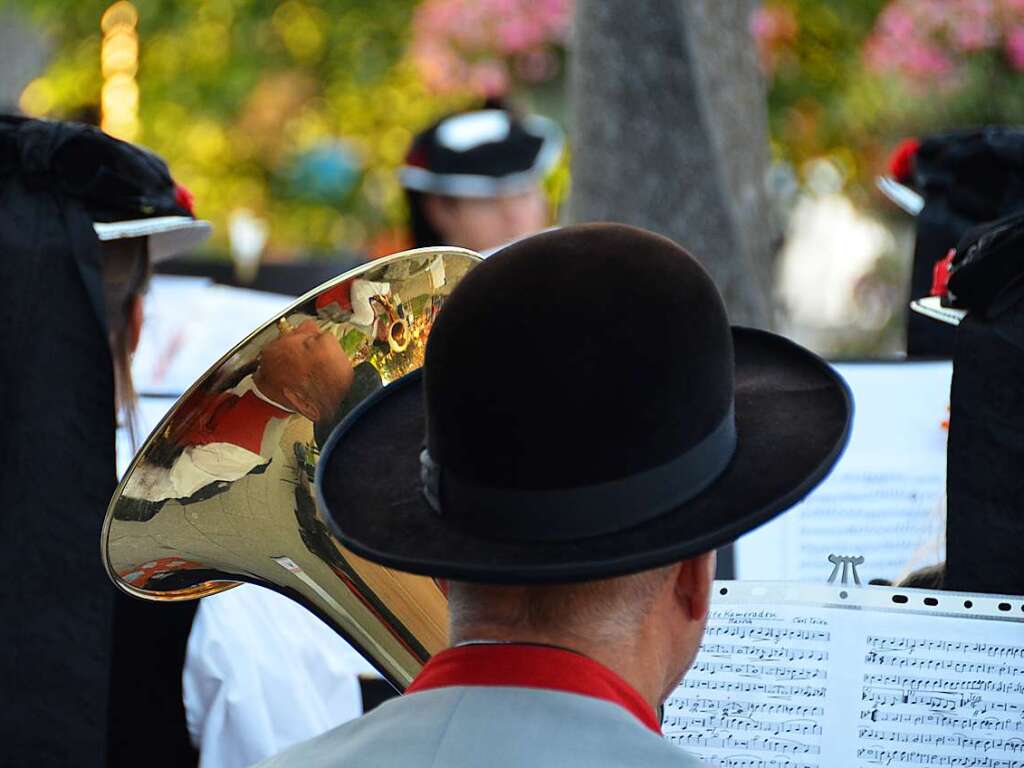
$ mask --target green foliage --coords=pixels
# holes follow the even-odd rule
[[[1005,51],[985,48],[963,55],[941,40],[932,41],[939,52],[964,63],[955,70],[928,80],[914,79],[898,71],[870,67],[866,54],[883,12],[898,4],[892,0],[859,0],[853,3],[824,0],[766,0],[761,11],[772,20],[759,42],[770,63],[769,118],[775,155],[799,169],[809,160],[827,155],[844,171],[848,192],[863,204],[874,198],[873,177],[884,170],[888,152],[901,138],[990,123],[1012,124],[1024,122],[1024,77],[1008,65]],[[940,11],[924,0],[916,4],[934,15]],[[911,32],[905,44],[909,47],[919,43]],[[955,32],[953,19],[947,25]]]
[[[831,156],[849,176],[856,178],[876,159],[876,140],[865,133],[864,118],[878,111],[880,94],[872,83],[864,83],[865,72],[862,57],[862,46],[886,0],[859,0],[855,2],[824,2],[820,0],[778,0],[764,4],[769,11],[787,14],[793,23],[793,35],[775,43],[768,101],[770,127],[774,151],[777,157],[799,168],[807,161],[824,155]]]
[[[393,174],[414,132],[439,114],[465,103],[466,96],[437,97],[427,91],[405,53],[415,0],[170,0],[136,0],[140,46],[139,72],[141,135],[136,139],[166,157],[176,177],[196,194],[197,213],[215,221],[215,247],[225,247],[227,215],[235,208],[246,207],[270,220],[271,250],[280,257],[303,249],[330,250],[361,248],[376,234],[399,224],[404,218],[402,195]],[[109,0],[11,0],[40,23],[54,43],[56,54],[43,78],[30,86],[39,112],[56,117],[74,117],[98,105],[102,79],[100,71],[100,20]],[[285,187],[289,170],[299,153],[341,136],[359,156],[363,170],[357,190],[341,199],[317,202],[294,200]]]

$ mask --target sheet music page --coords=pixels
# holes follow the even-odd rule
[[[716,600],[696,663],[664,706],[664,736],[710,765],[755,768],[814,768],[888,766],[968,766],[978,768],[1024,768],[1024,600],[915,590],[853,589],[717,582],[731,593]],[[893,594],[908,598],[905,604],[892,603]]]
[[[176,397],[139,397],[136,410],[137,424],[137,447],[140,448],[148,436],[156,427],[162,418],[176,402]],[[116,433],[116,448],[117,474],[119,478],[123,476],[135,455],[136,451],[133,447],[131,439],[126,428],[122,426]]]
[[[911,570],[943,560],[946,431],[942,423],[947,417],[951,371],[950,362],[838,363],[836,367],[853,390],[855,405],[853,428],[848,448],[831,475],[803,502],[767,524],[739,539],[736,544],[736,577],[744,579],[820,582],[821,563],[840,545],[844,553],[864,555],[865,562],[859,573],[865,582],[875,577],[895,580]]]
[[[290,296],[213,284],[208,279],[171,276],[155,276],[145,299],[142,336],[132,364],[133,380],[137,391],[149,394],[180,395],[237,343],[296,299]]]

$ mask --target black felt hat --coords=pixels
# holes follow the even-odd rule
[[[324,448],[316,479],[321,504],[342,544],[365,558],[397,569],[436,576],[495,583],[557,582],[603,578],[663,565],[716,548],[792,506],[826,476],[847,442],[851,399],[843,380],[820,358],[784,338],[762,331],[730,327],[721,298],[704,269],[679,246],[660,236],[627,226],[596,224],[569,227],[532,236],[508,246],[469,272],[445,303],[429,336],[423,369],[380,390],[339,425]]]
[[[483,109],[451,115],[433,124],[414,139],[399,174],[402,185],[408,190],[458,197],[490,198],[517,193],[538,181],[558,160],[563,144],[562,131],[550,120],[538,115],[519,116],[505,109]]]

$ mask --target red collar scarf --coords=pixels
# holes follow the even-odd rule
[[[442,651],[432,657],[405,691],[411,693],[451,686],[504,686],[534,688],[572,693],[604,700],[623,707],[635,716],[644,726],[661,736],[660,726],[651,707],[631,685],[606,667],[587,657],[569,650],[549,646],[513,643],[463,645]]]

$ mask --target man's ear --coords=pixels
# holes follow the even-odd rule
[[[680,565],[676,581],[676,596],[693,621],[703,621],[709,612],[711,593],[716,564],[716,552],[712,550],[684,561]]]
[[[128,344],[129,354],[134,354],[140,341],[142,325],[144,317],[143,310],[143,298],[141,294],[135,294],[131,299],[128,316],[128,324],[127,328],[128,334]]]
[[[293,408],[302,415],[311,421],[315,423],[319,420],[321,415],[320,410],[314,401],[298,390],[285,384],[282,388],[283,393]]]

